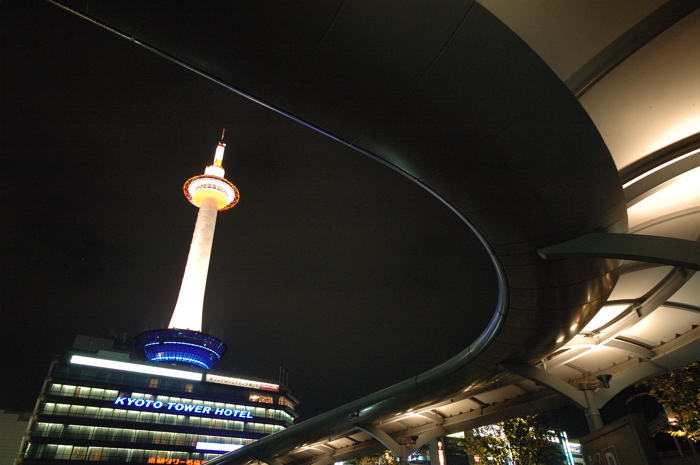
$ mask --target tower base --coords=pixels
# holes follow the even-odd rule
[[[175,329],[159,329],[141,333],[134,338],[136,349],[143,351],[148,360],[152,362],[166,362],[192,366],[210,370],[219,362],[226,349],[226,345],[219,338],[196,331]]]

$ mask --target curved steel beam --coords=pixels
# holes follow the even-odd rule
[[[582,391],[575,388],[566,382],[548,373],[529,364],[523,363],[504,363],[499,365],[504,370],[543,385],[552,390],[566,397],[579,408],[584,409],[589,406]]]
[[[563,243],[539,249],[538,254],[546,259],[556,259],[573,256],[619,258],[620,259],[650,262],[696,270],[700,270],[700,242],[666,237],[632,234],[590,233]]]
[[[577,71],[565,82],[578,99],[596,83],[623,61],[674,24],[685,17],[698,8],[698,4],[693,0],[673,0],[665,3],[601,51]]]
[[[569,363],[590,351],[600,347],[604,347],[618,336],[651,314],[662,305],[685,284],[696,272],[676,267],[669,272],[666,276],[643,296],[621,312],[613,319],[594,331],[582,341],[576,339],[569,341],[565,347],[571,347],[569,351],[558,354],[546,361],[547,369]]]
[[[158,6],[135,0],[125,0],[115,7],[76,12],[135,42],[385,164],[410,179],[445,204],[474,232],[491,258],[500,285],[496,308],[465,309],[454,317],[466,322],[478,311],[489,318],[480,336],[453,358],[424,373],[212,460],[211,464],[247,462],[284,453],[296,447],[355,429],[358,423],[370,424],[413,406],[424,405],[491,383],[501,375],[498,363],[537,361],[560,346],[560,341],[594,316],[613,288],[619,273],[619,260],[576,258],[548,261],[538,256],[536,250],[596,231],[626,231],[626,203],[614,162],[590,118],[565,86],[524,42],[477,2],[446,0],[439,9],[403,2],[333,2],[318,0],[312,6],[322,13],[310,18],[306,10],[278,11],[257,2],[216,4],[216,11],[202,9],[197,2],[176,2],[165,17]],[[253,24],[273,18],[276,33],[264,35],[265,29],[232,27],[231,21]],[[186,18],[174,26],[173,18]]]
[[[696,361],[700,352],[700,327],[696,327],[690,331],[654,349],[654,356],[648,361],[637,365],[612,378],[609,389],[598,390],[595,394],[598,403],[601,407],[625,388],[635,383],[673,371]]]

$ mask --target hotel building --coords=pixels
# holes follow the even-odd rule
[[[93,461],[196,465],[291,426],[297,416],[295,409],[298,402],[289,390],[279,384],[221,375],[194,368],[176,368],[171,365],[131,361],[127,352],[105,350],[89,353],[84,350],[86,337],[78,337],[74,348],[61,360],[52,363],[40,394],[16,463],[28,465]],[[89,344],[94,347],[98,341],[103,346],[110,341],[93,338]]]
[[[212,165],[207,166],[204,174],[188,179],[183,188],[186,197],[199,211],[178,300],[169,327],[152,330],[137,335],[134,340],[135,353],[114,350],[114,341],[79,336],[65,358],[52,363],[35,407],[16,462],[27,465],[90,461],[196,465],[291,426],[296,418],[295,407],[298,402],[286,388],[277,384],[216,374],[210,371],[218,362],[227,349],[223,341],[202,331],[202,307],[217,213],[232,208],[239,200],[238,189],[226,179],[222,163],[225,147],[222,134]]]

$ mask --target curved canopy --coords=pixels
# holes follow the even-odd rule
[[[690,342],[667,346],[669,330],[694,341],[698,318],[693,294],[671,305],[666,301],[693,276],[682,270],[643,267],[613,259],[568,256],[546,261],[536,251],[594,232],[625,233],[630,219],[631,231],[697,240],[697,222],[682,222],[696,213],[700,200],[668,211],[650,206],[654,196],[697,164],[677,173],[664,164],[689,153],[698,145],[688,121],[697,121],[699,108],[685,110],[681,132],[662,124],[666,139],[645,134],[644,157],[639,152],[639,121],[625,124],[634,114],[656,123],[646,110],[628,108],[640,96],[663,107],[669,96],[652,97],[653,79],[637,78],[697,38],[700,20],[690,2],[649,2],[629,8],[597,44],[568,53],[577,45],[566,41],[566,27],[597,28],[596,15],[610,15],[605,4],[582,11],[533,11],[530,16],[496,2],[446,1],[438,9],[419,2],[320,1],[280,5],[275,2],[225,2],[203,9],[198,2],[178,2],[167,10],[139,1],[91,5],[66,0],[59,3],[186,67],[390,166],[444,202],[481,240],[497,271],[500,289],[498,307],[478,310],[490,313],[491,322],[478,339],[466,342],[464,351],[436,368],[212,461],[218,463],[341,460],[368,450],[385,434],[395,438],[417,434],[423,442],[436,434],[495,418],[483,414],[484,406],[495,406],[504,399],[522,397],[521,410],[493,410],[494,415],[511,415],[545,406],[551,396],[529,380],[541,376],[538,381],[556,390],[552,377],[573,384],[624,364],[647,367],[632,373],[617,367],[621,386],[658,371],[641,362],[667,355]],[[652,336],[636,325],[660,308],[665,312],[684,312],[683,330],[669,327]],[[633,273],[646,273],[648,288],[618,290],[606,312],[598,312],[606,303],[622,270],[622,284]],[[651,365],[670,368],[688,360],[690,351],[670,362]],[[653,170],[657,173],[643,190],[633,184]],[[698,84],[682,82],[686,93],[697,91]],[[535,375],[522,367],[538,365]],[[682,60],[695,68],[700,60]],[[540,36],[540,21],[549,26]],[[691,72],[677,72],[677,81]]]

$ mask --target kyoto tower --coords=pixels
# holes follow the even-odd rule
[[[225,172],[222,165],[225,148],[223,132],[221,139],[216,148],[213,165],[207,166],[204,174],[190,178],[183,186],[184,194],[190,202],[199,208],[196,224],[179,295],[168,329],[151,330],[140,334],[135,338],[136,348],[143,351],[149,361],[176,363],[210,369],[219,361],[226,349],[225,344],[218,338],[201,332],[203,301],[213,241],[217,212],[231,208],[239,201],[239,192],[233,184],[224,178]]]

